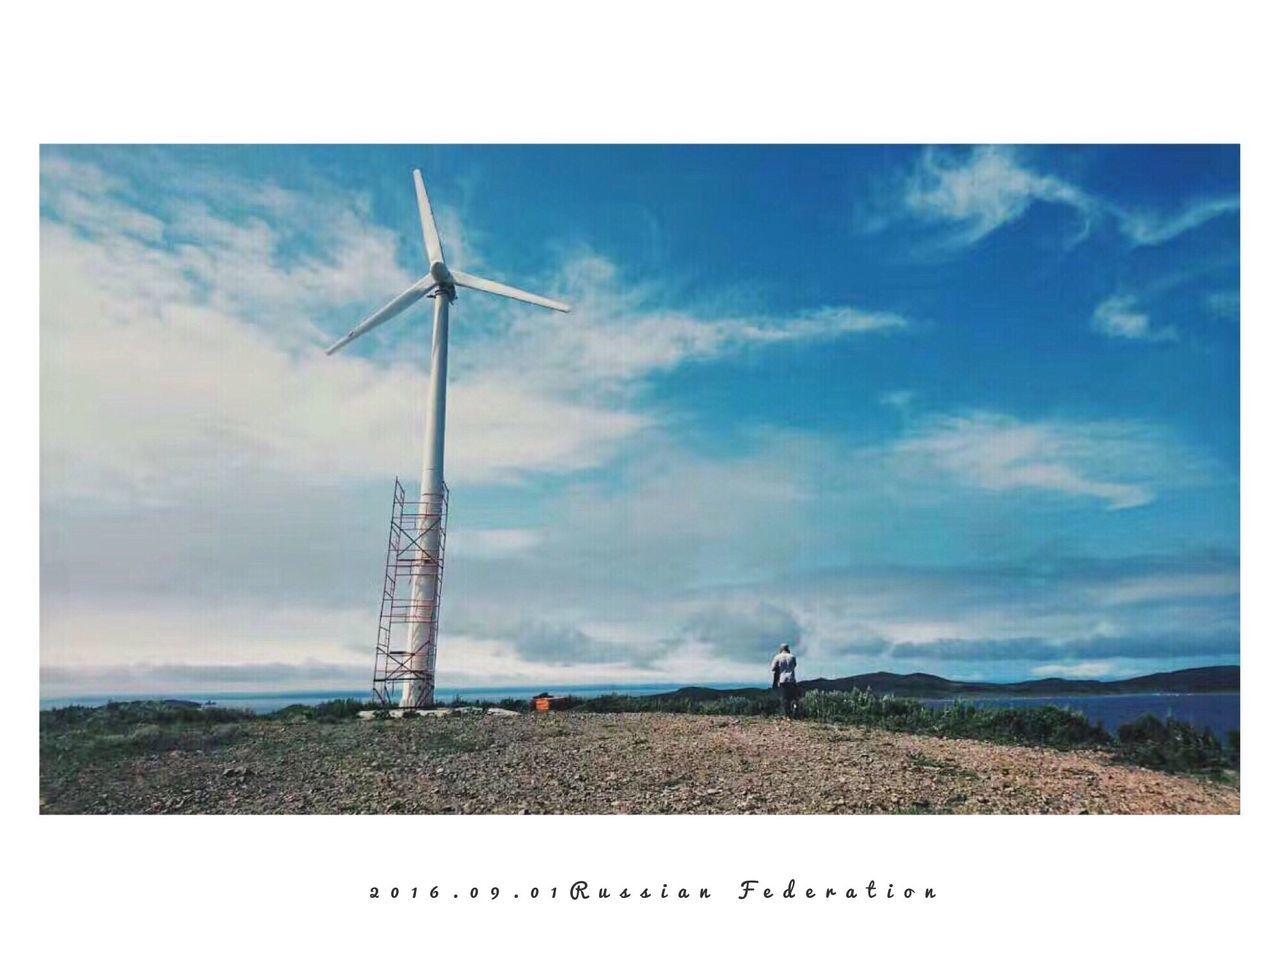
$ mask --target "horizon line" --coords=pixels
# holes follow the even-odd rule
[[[79,697],[98,699],[124,698],[133,699],[178,698],[179,693],[186,697],[206,697],[243,698],[311,694],[349,694],[363,688],[346,687],[342,688],[308,688],[226,691],[204,690],[141,692],[77,693],[38,696],[40,701],[69,699]],[[902,673],[881,670],[830,678],[821,676],[800,680],[801,684],[829,680],[840,680],[861,676],[884,675],[900,677],[929,676],[959,684],[984,684],[1004,686],[1055,681],[1072,682],[1116,683],[1164,674],[1232,667],[1240,669],[1240,663],[1220,663],[1111,678],[1050,676],[1013,680],[956,680],[945,676],[917,671]],[[675,690],[690,687],[700,687],[713,689],[760,688],[767,686],[762,682],[740,681],[699,681],[685,682],[664,681],[660,682],[586,683],[556,685],[558,690],[613,690],[660,687]],[[528,683],[464,686],[444,685],[438,689],[454,692],[483,691],[521,691],[548,686],[545,684]]]

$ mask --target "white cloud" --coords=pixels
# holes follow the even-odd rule
[[[362,349],[326,359],[318,348],[414,278],[395,258],[403,239],[371,222],[367,199],[314,184],[303,194],[275,186],[164,174],[147,181],[145,204],[128,172],[114,172],[50,154],[42,167],[41,277],[42,657],[51,681],[84,689],[132,678],[145,690],[215,678],[260,685],[368,672],[372,612],[358,600],[367,578],[372,599],[385,523],[382,484],[418,476],[423,398],[426,310],[372,337]],[[903,330],[909,322],[896,314],[827,306],[784,316],[665,309],[645,286],[623,283],[609,260],[588,252],[567,260],[545,289],[569,291],[577,309],[566,317],[479,297],[466,300],[451,361],[447,463],[458,509],[451,534],[449,651],[441,657],[442,682],[621,679],[658,668],[665,641],[650,635],[656,624],[674,638],[687,610],[631,620],[612,611],[658,584],[678,588],[710,570],[757,575],[772,564],[759,530],[779,530],[806,496],[781,458],[720,462],[675,454],[654,460],[657,417],[638,388],[652,374],[746,350]],[[616,660],[554,671],[514,657],[507,625],[513,609],[534,610],[617,649]],[[555,532],[541,528],[539,477],[568,477],[618,461],[628,463],[621,499],[581,485],[551,505],[564,521]],[[527,481],[509,519],[478,514],[457,489]],[[672,668],[682,677],[718,675],[697,649]],[[760,517],[755,529],[743,529],[743,508]],[[441,225],[456,221],[442,205]],[[793,526],[782,542],[804,536]]]
[[[524,528],[489,528],[485,529],[465,529],[449,537],[448,548],[451,558],[460,555],[489,559],[510,557],[528,553],[542,542],[544,534],[540,530]]]
[[[902,389],[886,392],[879,397],[880,403],[893,408],[903,413],[908,412],[916,396],[915,391]]]
[[[1117,295],[1104,300],[1096,307],[1092,319],[1092,326],[1098,332],[1108,337],[1155,342],[1172,341],[1178,338],[1177,330],[1171,326],[1154,327],[1148,314],[1138,309],[1136,297],[1126,295]]]
[[[1099,679],[1114,675],[1116,665],[1111,661],[1084,661],[1076,663],[1055,663],[1035,666],[1031,668],[1031,674],[1040,677],[1057,677],[1073,679]]]
[[[768,602],[751,602],[736,597],[731,603],[714,602],[698,610],[684,627],[682,633],[691,642],[700,644],[716,657],[736,662],[763,664],[778,652],[780,645],[787,644],[797,654],[804,655],[803,628],[789,608]]]
[[[93,164],[77,162],[57,154],[43,154],[41,160],[41,204],[57,211],[79,225],[80,229],[92,233],[106,233],[143,241],[159,241],[164,234],[164,222],[131,204],[120,195],[127,190],[127,182]]]
[[[1237,595],[1239,591],[1239,570],[1216,570],[1209,572],[1181,573],[1164,573],[1114,579],[1089,588],[1085,591],[1090,602],[1107,607],[1149,603],[1156,601],[1191,600],[1199,598],[1226,597]]]
[[[1126,211],[1118,214],[1120,230],[1137,246],[1148,246],[1162,244],[1215,218],[1239,210],[1239,198],[1232,197],[1194,201],[1172,215],[1164,215],[1147,211]]]
[[[314,351],[283,348],[250,323],[196,303],[168,300],[157,317],[140,310],[126,323],[64,308],[76,295],[80,275],[63,273],[67,263],[52,255],[47,262],[42,392],[42,479],[45,496],[157,500],[187,489],[207,490],[266,476],[329,483],[395,475],[417,477],[426,373],[405,361],[384,365],[353,356],[336,363]],[[567,472],[604,463],[622,441],[648,425],[646,415],[571,400],[496,373],[462,379],[451,387],[448,456],[451,478],[464,482],[507,480],[528,472]]]
[[[1079,241],[1098,217],[1109,217],[1123,236],[1136,247],[1163,244],[1218,217],[1239,210],[1238,197],[1199,199],[1172,213],[1130,209],[1093,194],[1060,177],[1032,170],[1014,148],[1002,146],[977,146],[964,155],[929,147],[922,152],[919,162],[907,178],[902,198],[905,210],[916,217],[955,225],[952,241],[959,245],[973,244],[1003,226],[1019,219],[1037,202],[1070,207],[1080,215],[1083,225]]]
[[[1012,149],[996,146],[976,147],[964,158],[930,148],[924,150],[917,168],[907,182],[904,199],[907,210],[923,218],[953,222],[961,228],[955,239],[962,243],[976,242],[1000,227],[1021,217],[1033,203],[1038,201],[1065,205],[1077,209],[1088,220],[1096,208],[1093,199],[1074,186],[1056,177],[1036,173],[1022,164]]]
[[[1205,305],[1211,315],[1217,318],[1238,322],[1240,317],[1240,294],[1238,290],[1223,290],[1210,293],[1205,296]]]
[[[1181,483],[1204,469],[1181,445],[1153,427],[1140,423],[1120,421],[1071,422],[1067,421],[1028,422],[984,410],[964,414],[929,417],[919,422],[895,448],[899,469],[925,477],[942,475],[960,483],[992,492],[1027,490],[1100,500],[1113,510],[1146,505],[1157,497],[1157,484],[1170,482],[1181,473]]]
[[[274,692],[307,690],[364,691],[367,697],[370,687],[366,663],[318,661],[311,657],[295,661],[203,663],[160,661],[110,664],[95,668],[76,666],[41,666],[40,687],[42,697],[77,697],[89,695],[184,695],[242,692]]]
[[[754,657],[784,639],[801,639],[806,675],[841,675],[866,669],[903,669],[895,648],[951,637],[1001,638],[1124,635],[1171,619],[1188,630],[1230,629],[1231,570],[1143,573],[1143,565],[1080,575],[1074,563],[1044,576],[1009,571],[889,569],[824,576],[809,567],[833,557],[886,558],[874,532],[890,512],[889,541],[908,542],[957,528],[956,518],[983,512],[1015,524],[1031,516],[1006,496],[994,507],[918,516],[910,508],[977,490],[1019,490],[1023,478],[974,480],[957,460],[935,461],[933,448],[904,456],[896,441],[858,449],[838,441],[772,432],[755,436],[730,459],[655,444],[630,461],[622,475],[576,482],[536,508],[541,528],[458,526],[450,533],[450,569],[440,660],[443,684],[728,680],[749,679]],[[183,543],[184,528],[161,519],[134,533],[147,541],[157,529],[180,541],[159,551],[144,541],[123,549],[93,526],[71,531],[58,552],[75,551],[76,562],[46,605],[41,654],[49,665],[176,664],[181,657],[200,667],[245,661],[262,664],[265,679],[290,660],[343,664],[365,684],[380,552],[371,531],[386,532],[381,500],[349,526],[334,527],[328,511],[345,510],[338,492],[325,508],[303,498],[243,514],[223,508],[195,533],[218,531],[213,543]],[[1020,444],[1025,456],[1066,459],[1090,479],[1106,457],[1072,450],[1080,435],[1125,433],[1105,424],[1026,423],[989,414],[965,416],[988,429],[925,421],[913,427],[912,438],[962,433],[985,451],[993,434],[1022,428],[1038,439]],[[317,607],[286,594],[279,610],[243,599],[187,595],[180,603],[160,604],[147,592],[165,581],[195,593],[187,578],[220,576],[243,566],[271,590],[342,590],[339,609]],[[1112,451],[1152,492],[1168,481],[1158,467],[1170,457],[1163,437],[1134,428],[1131,442]],[[164,571],[102,607],[84,578],[103,563],[127,577],[159,567]],[[262,530],[279,535],[281,510],[300,514],[282,532],[294,542],[263,554]],[[1039,493],[1110,506],[1102,490],[1083,494],[1071,489],[1035,488]],[[337,571],[322,567],[339,552],[357,557]],[[526,636],[511,621],[521,615],[537,617]],[[1203,610],[1178,607],[1189,599],[1215,603]]]
[[[366,610],[359,608],[332,608],[309,602],[229,601],[206,603],[190,597],[148,597],[140,604],[135,597],[95,598],[58,597],[56,601],[43,598],[41,616],[41,668],[60,671],[70,676],[82,671],[94,675],[113,666],[184,663],[193,666],[215,666],[228,663],[257,664],[317,661],[361,666],[363,673],[372,661],[373,626]],[[368,638],[367,653],[353,649],[352,640]]]
[[[914,419],[909,392],[886,395],[883,417],[908,426],[905,438],[867,446],[791,431],[741,435],[731,456],[678,448],[640,388],[655,374],[752,350],[903,331],[911,322],[897,314],[825,306],[773,318],[750,310],[666,309],[656,290],[624,281],[610,260],[585,251],[544,279],[503,277],[573,299],[576,310],[565,317],[475,296],[460,307],[450,381],[449,479],[456,485],[440,676],[442,684],[743,680],[780,637],[802,638],[807,676],[893,666],[893,646],[956,637],[1119,635],[1152,616],[1141,604],[1203,603],[1179,615],[1204,629],[1229,627],[1233,595],[1220,570],[1173,586],[1133,574],[1100,599],[1075,582],[1030,588],[981,574],[905,570],[825,578],[811,571],[856,557],[884,559],[898,544],[958,523],[910,510],[935,499],[1026,491],[1113,510],[1145,503],[1200,469],[1183,445],[1145,423],[1024,421],[985,411]],[[233,182],[203,185],[174,198],[160,189],[139,209],[124,175],[48,161],[42,242],[42,664],[59,689],[159,690],[208,685],[366,685],[389,477],[417,477],[420,449],[425,311],[370,338],[360,351],[325,359],[316,349],[413,278],[395,259],[404,239],[372,224],[362,197]],[[976,184],[946,201],[964,224],[984,226],[1021,209],[1010,193],[984,204]],[[500,516],[466,496],[479,483],[522,483]],[[999,510],[1015,525],[1025,504],[1005,496]],[[1043,184],[1024,186],[1036,200],[1053,196]],[[456,220],[442,207],[447,244]],[[227,213],[232,200],[253,212]]]
[[[956,673],[957,658],[973,641],[945,648],[938,638],[980,638],[1007,658],[998,662],[1018,676],[1047,659],[1141,657],[1141,645],[1128,639],[1170,622],[1191,635],[1229,632],[1237,622],[1238,580],[1230,562],[1081,564],[935,567],[878,567],[886,554],[858,529],[887,513],[875,474],[883,462],[902,470],[896,443],[856,453],[835,441],[772,433],[759,436],[732,459],[713,459],[687,451],[653,447],[618,479],[576,482],[537,510],[546,528],[457,528],[450,541],[451,560],[440,656],[442,685],[534,685],[651,680],[676,684],[697,680],[768,681],[766,652],[784,640],[801,640],[803,676],[837,676],[877,669]],[[370,581],[329,609],[283,594],[281,603],[187,596],[163,602],[141,591],[73,600],[66,589],[46,598],[41,657],[60,689],[102,689],[95,677],[136,677],[141,689],[194,689],[199,678],[239,676],[236,688],[298,685],[310,673],[283,670],[284,663],[340,666],[352,680],[319,685],[359,689],[367,684],[379,549],[369,531],[386,532],[381,502],[349,530],[328,530],[325,511],[298,503],[312,550],[359,554],[340,579]],[[216,516],[217,548],[243,551],[218,565],[249,564],[290,592],[316,575],[287,549],[262,557],[250,517]],[[1033,516],[1005,496],[996,506],[914,517],[910,511],[892,510],[890,539],[908,542],[957,527],[956,518],[983,512],[1023,526]],[[142,544],[113,560],[119,567],[165,566],[161,579],[184,585],[193,565],[208,576],[205,554],[183,557],[182,548],[152,556]],[[894,485],[896,497],[959,495],[975,483],[929,462],[925,475]],[[77,550],[76,576],[116,552],[89,528],[72,535],[67,548]],[[1150,669],[1151,658],[1186,646],[1155,637],[1139,673]],[[1057,638],[1120,638],[1111,647],[1058,645]],[[1156,454],[1129,446],[1140,477],[1161,475],[1143,462]],[[821,490],[850,487],[864,500],[832,499]],[[853,567],[814,571],[834,557],[855,561]],[[1074,492],[1040,491],[1086,502],[1108,502]],[[1033,424],[1032,433],[1067,434],[1059,425]],[[910,644],[923,644],[924,657],[905,661]],[[320,575],[318,582],[327,591],[336,577]],[[1050,445],[1051,455],[1082,459]],[[258,667],[228,673],[239,662]],[[1054,641],[1019,642],[1030,635]]]
[[[562,265],[550,288],[563,290],[575,309],[570,314],[548,314],[500,305],[509,323],[503,335],[511,357],[520,358],[519,376],[614,396],[641,379],[687,363],[714,360],[737,352],[791,343],[820,342],[858,335],[896,333],[910,328],[907,318],[892,312],[867,311],[848,306],[823,306],[775,317],[730,311],[697,314],[655,306],[653,301],[658,291],[643,284],[625,285],[612,262],[590,251],[578,254]],[[503,353],[499,351],[493,359],[503,366]]]
[[[581,666],[587,664],[626,664],[641,668],[649,668],[671,648],[673,641],[649,638],[621,643],[592,636],[577,626],[536,621],[524,621],[512,629],[509,638],[514,654],[534,668]]]
[[[426,376],[421,361],[426,338],[396,354],[383,346],[405,335],[377,333],[374,360],[353,352],[326,359],[317,348],[332,339],[337,327],[325,316],[344,325],[405,287],[414,277],[396,265],[397,236],[369,222],[367,199],[314,189],[304,198],[282,188],[232,182],[205,185],[208,192],[167,193],[162,179],[148,199],[169,216],[131,215],[126,178],[52,155],[44,160],[41,250],[43,493],[48,498],[88,496],[152,502],[181,489],[244,483],[248,473],[323,482],[415,474]],[[574,291],[577,310],[566,317],[475,297],[466,303],[469,321],[492,327],[452,356],[448,472],[454,482],[511,482],[538,473],[562,474],[603,465],[654,422],[629,399],[628,388],[650,374],[741,349],[902,329],[902,316],[828,306],[782,318],[700,317],[646,306],[651,290],[624,287],[607,259],[584,253],[564,265],[560,282]],[[220,213],[229,198],[252,205],[248,214]],[[404,322],[423,328],[430,316],[421,308]],[[443,225],[454,220],[444,206]]]

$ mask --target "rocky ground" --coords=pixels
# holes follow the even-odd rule
[[[209,731],[167,749],[93,759],[49,761],[43,753],[55,745],[42,743],[41,811],[50,813],[1239,813],[1239,785],[1118,765],[1102,753],[994,745],[803,721],[658,714],[548,714],[319,723],[249,722]]]

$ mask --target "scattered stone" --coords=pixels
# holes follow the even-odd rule
[[[1051,750],[812,723],[779,724],[768,719],[658,714],[593,715],[574,713],[503,716],[475,711],[391,727],[360,723],[304,724],[252,721],[233,742],[206,741],[201,747],[41,772],[42,812],[321,813],[671,813],[750,814],[907,812],[992,813],[1239,813],[1238,779],[1216,781],[1122,766],[1102,752]]]

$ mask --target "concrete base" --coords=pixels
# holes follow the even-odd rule
[[[424,718],[437,718],[469,715],[510,716],[519,716],[516,711],[496,707],[486,708],[471,706],[437,707],[421,710],[407,710],[403,708],[393,708],[385,711],[365,710],[358,713],[360,719],[371,720],[379,716],[384,716],[389,719],[404,719],[405,712]]]

